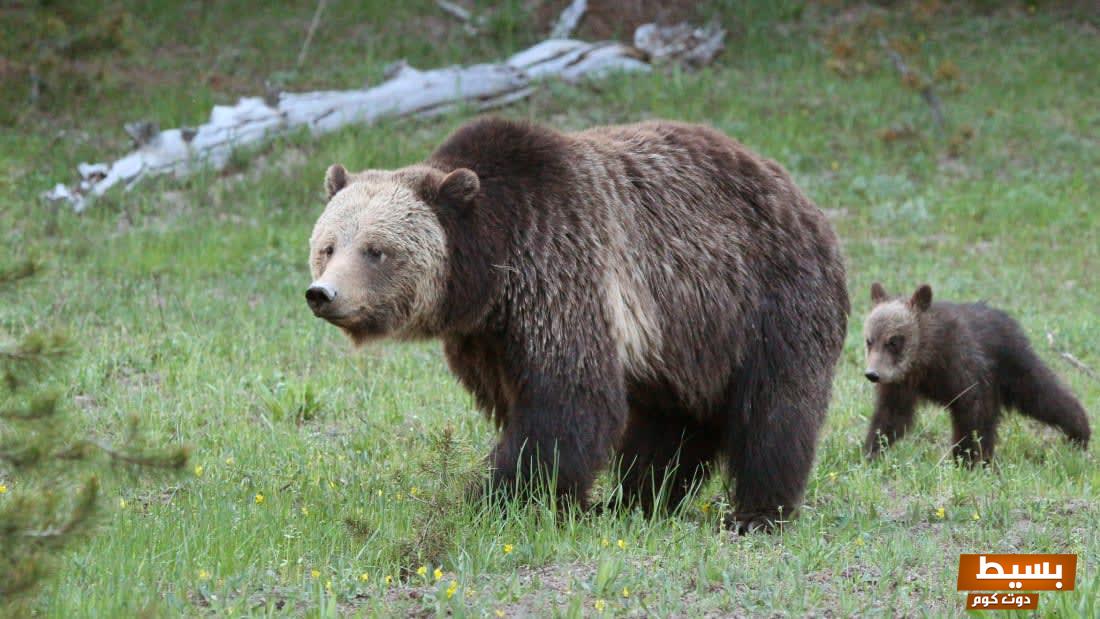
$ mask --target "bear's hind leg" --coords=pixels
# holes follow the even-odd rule
[[[1086,448],[1090,437],[1089,422],[1083,406],[1047,365],[1025,344],[1018,349],[1010,363],[1005,364],[1005,376],[1000,377],[1005,404],[1018,410],[1023,414],[1059,429],[1074,443]]]
[[[632,410],[618,454],[620,461],[624,505],[639,505],[648,516],[661,508],[676,509],[692,489],[707,479],[711,462],[720,448],[719,433],[687,417],[675,417],[655,411]]]
[[[821,390],[813,397],[799,399],[794,391],[776,385],[772,392],[754,402],[756,406],[769,401],[770,406],[756,409],[751,420],[737,428],[730,454],[730,470],[735,478],[733,503],[736,511],[728,525],[741,533],[772,529],[778,524],[791,518],[799,506],[814,460],[818,432],[828,405],[828,389]]]

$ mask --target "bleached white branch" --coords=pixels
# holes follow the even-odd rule
[[[571,36],[579,24],[587,9],[587,0],[573,0],[570,4],[561,14],[552,29],[550,35],[550,39],[562,39]]]
[[[450,67],[421,71],[399,61],[389,66],[383,83],[359,90],[280,93],[264,97],[244,97],[232,106],[214,106],[208,121],[199,126],[160,130],[154,123],[140,122],[126,125],[136,149],[112,163],[79,164],[80,181],[70,187],[60,183],[43,195],[49,200],[69,202],[78,213],[117,184],[129,188],[148,177],[169,174],[182,178],[205,166],[223,170],[235,148],[256,144],[305,126],[314,134],[323,134],[351,124],[370,124],[386,118],[427,117],[445,113],[465,104],[480,110],[493,109],[530,96],[536,81],[555,78],[570,82],[599,78],[611,72],[650,71],[647,59],[654,54],[614,42],[589,43],[570,39],[550,39],[518,53],[500,63]]]
[[[444,12],[463,23],[464,30],[469,35],[473,36],[478,34],[479,27],[483,25],[484,20],[476,17],[470,11],[455,3],[447,0],[436,0],[436,5]]]

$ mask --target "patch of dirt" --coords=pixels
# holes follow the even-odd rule
[[[93,396],[85,394],[81,394],[74,396],[74,404],[83,411],[93,410],[100,407],[99,401]]]
[[[575,591],[571,589],[573,582],[585,582],[591,580],[596,570],[596,565],[588,563],[570,563],[566,564],[555,564],[539,567],[521,566],[515,570],[516,589],[522,591],[537,587],[542,594],[538,596],[522,596],[519,600],[500,603],[497,608],[508,617],[537,617],[545,615],[547,597],[562,603]],[[387,607],[395,609],[410,606],[418,606],[422,600],[438,590],[437,584],[412,584],[406,582],[389,588],[382,596]],[[498,579],[493,574],[483,574],[473,583],[464,588],[475,597],[490,595],[493,589],[491,582]],[[340,604],[342,614],[353,614],[371,598],[365,594],[361,594]],[[422,617],[432,616],[432,612],[425,608],[417,609],[404,608],[405,616]],[[445,573],[440,581],[447,582],[457,579],[454,573]]]

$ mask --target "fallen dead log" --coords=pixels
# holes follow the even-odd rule
[[[136,149],[112,163],[79,164],[80,181],[70,186],[60,183],[43,195],[49,200],[68,202],[77,213],[84,210],[93,200],[119,184],[128,189],[148,177],[170,174],[182,178],[203,167],[223,169],[236,148],[260,143],[304,126],[318,136],[352,124],[370,124],[386,118],[425,117],[442,114],[468,104],[479,111],[499,107],[529,96],[536,81],[558,78],[568,82],[599,78],[611,72],[649,71],[651,53],[614,42],[591,43],[568,39],[551,39],[515,54],[504,62],[419,70],[402,62],[391,65],[382,84],[358,90],[281,93],[267,97],[246,97],[231,106],[215,106],[207,122],[197,127],[160,130],[153,122],[128,123],[127,130],[136,143]],[[707,48],[701,55],[711,59],[715,42],[713,34],[699,43]],[[687,57],[700,58],[688,50]]]

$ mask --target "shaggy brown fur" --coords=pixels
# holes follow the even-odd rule
[[[491,457],[493,486],[507,488],[537,472],[555,468],[558,492],[583,501],[595,476],[615,453],[622,458],[624,497],[652,510],[659,495],[675,504],[720,461],[735,480],[736,523],[753,529],[796,510],[812,465],[818,432],[828,405],[835,362],[841,350],[849,308],[841,251],[828,221],[775,162],[759,157],[717,130],[667,121],[601,128],[569,134],[507,120],[482,119],[460,128],[423,164],[392,172],[368,172],[361,182],[375,187],[385,173],[404,180],[434,212],[447,244],[439,297],[428,319],[418,318],[419,335],[441,337],[450,367],[502,431]],[[380,271],[356,282],[353,287],[382,287],[399,273]],[[357,185],[355,175],[330,205],[355,210],[345,192]],[[365,321],[400,332],[389,311]],[[372,226],[361,222],[344,235],[353,246]],[[328,226],[319,223],[314,238],[326,238]],[[388,207],[416,214],[414,204]],[[314,277],[327,278],[324,268],[315,268]],[[371,188],[362,196],[386,195]]]
[[[869,456],[877,455],[883,446],[901,438],[913,423],[917,401],[927,399],[949,408],[954,427],[954,454],[969,461],[992,459],[1002,407],[1014,408],[1028,416],[1060,429],[1074,442],[1086,448],[1090,433],[1087,415],[1079,402],[1034,352],[1018,324],[1005,313],[981,303],[971,304],[933,303],[931,287],[922,285],[908,301],[890,298],[880,284],[872,285],[873,308],[866,321],[867,379],[877,383],[877,401],[864,449]]]

